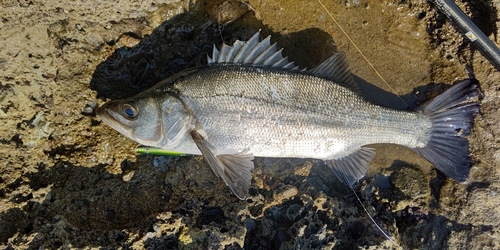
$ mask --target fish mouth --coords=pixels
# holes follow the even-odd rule
[[[96,111],[96,116],[100,118],[102,119],[100,120],[104,119],[101,117],[103,117],[105,113],[107,113],[103,107],[101,106],[102,107],[98,107]]]
[[[124,129],[124,124],[119,121],[122,117],[116,112],[106,107],[108,105],[104,105],[102,106],[97,108],[96,112],[96,116],[100,118],[103,122],[120,133],[130,138],[131,134],[131,130],[129,129]]]
[[[96,111],[96,116],[100,118],[103,122],[109,125],[111,125],[111,123],[114,123],[111,118],[112,116],[107,110],[104,106],[100,106],[102,107],[98,107]]]

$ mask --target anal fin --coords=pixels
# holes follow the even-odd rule
[[[326,160],[326,164],[332,169],[337,178],[338,178],[351,189],[354,195],[367,214],[370,219],[381,233],[389,240],[396,245],[399,246],[381,227],[375,220],[372,216],[368,211],[354,189],[353,184],[360,179],[365,176],[369,164],[373,159],[375,155],[375,150],[371,148],[362,147],[357,150],[346,156],[340,158],[334,159]]]
[[[337,178],[338,178],[347,185],[351,187],[354,183],[360,179],[365,176],[369,164],[373,159],[375,155],[375,150],[371,148],[362,147],[354,152],[346,156],[340,158],[328,160],[325,161],[328,166],[332,169]]]
[[[208,142],[194,129],[191,133],[192,138],[202,153],[205,159],[215,174],[223,179],[226,184],[239,199],[244,200],[247,196],[251,183],[252,175],[251,171],[253,170],[254,166],[253,160],[254,158],[253,154],[244,151],[236,154],[225,154],[215,155],[216,149]]]

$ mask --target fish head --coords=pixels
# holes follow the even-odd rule
[[[173,96],[166,94],[162,97],[152,96],[141,94],[137,96],[127,99],[110,101],[98,108],[96,112],[97,116],[105,123],[127,137],[143,145],[167,149],[174,149],[187,135],[188,126],[190,123],[190,117],[181,100]]]

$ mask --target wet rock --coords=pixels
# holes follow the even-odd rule
[[[220,3],[214,2],[216,3],[210,3],[206,6],[207,11],[214,21],[215,23],[224,25],[235,21],[245,14],[249,9],[249,4],[242,1],[236,0],[225,0]]]
[[[200,228],[204,225],[207,225],[213,222],[217,224],[221,224],[225,219],[224,212],[220,207],[215,207],[211,208],[207,208],[202,211],[200,215],[198,223]]]
[[[422,171],[417,167],[409,165],[401,165],[390,175],[390,179],[391,183],[397,191],[394,193],[396,194],[400,193],[395,198],[397,202],[396,210],[401,210],[408,206],[420,204],[419,200],[425,204],[430,192],[430,188],[428,180],[425,177]]]
[[[14,236],[24,221],[24,217],[25,217],[24,213],[19,209],[9,209],[9,210],[2,213],[0,213],[0,232],[2,232],[0,235],[0,243],[5,244],[10,237]]]
[[[95,101],[93,101],[89,103],[83,108],[82,113],[84,115],[90,116],[94,116],[97,108],[97,102]]]
[[[135,36],[131,36],[128,34],[123,34],[120,38],[116,44],[120,47],[124,47],[131,48],[137,45],[138,45],[141,40]]]
[[[101,34],[90,34],[85,37],[85,41],[92,46],[96,50],[100,50],[105,43],[104,39],[99,35]]]

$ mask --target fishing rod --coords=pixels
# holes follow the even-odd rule
[[[480,51],[489,61],[496,69],[500,71],[500,49],[483,33],[455,3],[451,0],[433,0],[431,1],[436,6],[438,10],[447,16],[465,35],[471,43],[475,44]]]

